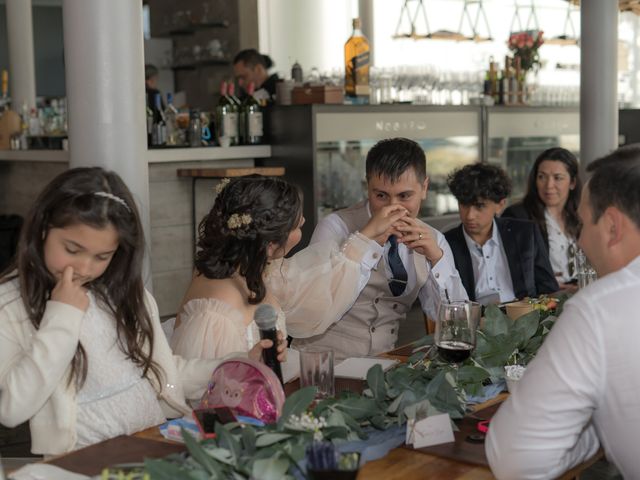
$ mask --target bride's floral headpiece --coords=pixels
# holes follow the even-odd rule
[[[231,215],[227,221],[227,227],[232,230],[236,230],[244,226],[252,224],[252,218],[250,214],[246,213],[242,214],[235,213]]]
[[[222,191],[230,182],[230,178],[224,178],[220,180],[220,182],[215,186],[214,190],[217,196],[218,195],[222,192]]]

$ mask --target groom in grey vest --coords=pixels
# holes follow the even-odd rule
[[[359,294],[349,309],[323,334],[304,339],[294,339],[293,346],[302,349],[308,346],[321,347],[333,350],[337,361],[347,357],[375,355],[393,349],[397,340],[399,321],[404,319],[418,297],[424,312],[435,319],[440,302],[445,299],[458,300],[467,299],[467,295],[459,277],[450,248],[442,234],[417,218],[421,203],[426,197],[429,180],[426,174],[426,158],[423,150],[416,142],[403,138],[381,140],[369,151],[366,161],[366,175],[368,186],[368,199],[348,208],[332,213],[319,222],[312,236],[311,243],[330,241],[340,244],[350,235],[357,235],[368,241],[370,248],[362,260],[360,281],[357,286]]]

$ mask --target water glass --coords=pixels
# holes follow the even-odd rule
[[[580,249],[578,249],[575,255],[576,270],[578,283],[578,288],[581,289],[592,283],[597,279],[597,275],[594,269],[589,262],[584,252]]]
[[[334,378],[334,354],[332,350],[318,349],[308,349],[300,351],[300,387],[313,386],[317,387],[317,391],[316,398],[320,399],[325,398],[333,397],[335,393]]]

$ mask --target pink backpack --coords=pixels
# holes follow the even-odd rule
[[[222,362],[213,372],[207,389],[200,402],[199,408],[214,408],[224,406],[230,408],[236,416],[252,417],[265,423],[272,423],[276,421],[282,412],[285,396],[283,388],[275,373],[264,364],[244,358],[234,358]]]

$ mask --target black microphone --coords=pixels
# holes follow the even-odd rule
[[[273,341],[273,346],[267,349],[263,349],[262,353],[264,362],[276,375],[282,384],[284,384],[280,362],[277,358],[278,354],[277,348],[278,346],[278,341],[276,325],[277,319],[277,313],[273,306],[266,304],[260,304],[257,308],[254,314],[254,320],[260,331],[260,335],[261,339],[267,339]]]

